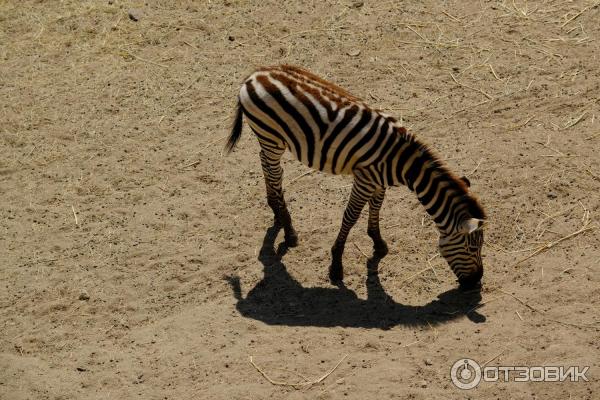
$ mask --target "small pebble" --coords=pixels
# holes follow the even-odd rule
[[[85,292],[81,292],[78,298],[79,300],[86,301],[90,299],[90,297],[88,293],[84,291]]]
[[[422,380],[419,384],[420,387],[423,388],[427,388],[428,384],[425,380]]]
[[[363,7],[364,3],[363,1],[353,1],[351,5],[351,8],[358,8],[356,9]]]
[[[556,199],[558,197],[556,193],[552,192],[549,192],[547,195],[548,198],[552,199]]]
[[[344,378],[341,378],[337,380],[336,379],[336,383],[341,385],[342,384],[346,383],[345,382]]]
[[[141,10],[137,9],[132,9],[128,10],[128,15],[130,19],[137,22],[138,21],[141,19],[142,14]]]
[[[430,366],[432,365],[432,361],[429,359],[425,359],[424,361],[425,365]]]
[[[350,56],[355,57],[359,55],[360,55],[361,51],[360,49],[353,49],[346,53]]]

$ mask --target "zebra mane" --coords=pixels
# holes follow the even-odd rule
[[[402,127],[398,131],[399,135],[405,140],[415,145],[417,151],[420,151],[430,168],[434,169],[437,176],[448,184],[448,189],[453,190],[458,193],[461,203],[467,204],[467,211],[472,218],[483,219],[487,218],[486,214],[477,197],[470,192],[468,187],[465,182],[449,169],[447,165],[437,153],[426,144],[417,139],[414,135]]]

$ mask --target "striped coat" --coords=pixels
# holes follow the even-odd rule
[[[267,191],[267,200],[274,213],[276,223],[283,226],[287,245],[297,245],[297,237],[283,196],[281,158],[286,149],[291,151],[297,159],[309,167],[328,173],[354,175],[354,184],[338,236],[332,248],[332,262],[329,275],[332,281],[337,282],[343,278],[342,255],[347,237],[365,205],[369,204],[368,234],[373,239],[375,256],[383,258],[389,249],[380,234],[379,213],[387,187],[404,185],[413,191],[435,222],[440,232],[439,249],[463,286],[474,286],[480,281],[483,271],[481,252],[483,241],[482,223],[486,216],[478,201],[468,190],[468,179],[455,176],[430,149],[402,127],[397,120],[381,111],[374,109],[343,89],[301,68],[286,65],[258,69],[245,80],[240,90],[237,110],[232,131],[225,149],[231,152],[241,135],[243,116],[258,139],[261,149],[260,155]]]

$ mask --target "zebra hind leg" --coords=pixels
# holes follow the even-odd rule
[[[349,201],[345,210],[341,227],[336,240],[331,250],[332,256],[332,262],[329,271],[329,278],[332,283],[337,283],[343,281],[343,269],[342,258],[346,241],[350,231],[357,221],[363,208],[375,189],[368,181],[363,181],[355,172],[355,179]]]
[[[385,195],[385,188],[377,188],[369,200],[369,215],[367,232],[373,241],[374,245],[374,253],[375,257],[382,258],[388,253],[388,248],[387,243],[383,239],[380,232],[379,218],[379,214]]]
[[[267,201],[270,207],[273,211],[276,225],[283,226],[286,246],[295,247],[298,243],[297,233],[293,227],[291,217],[287,208],[284,198],[282,186],[283,172],[280,162],[281,157],[285,150],[285,148],[265,146],[262,142],[260,155],[261,163],[265,180],[267,195]]]

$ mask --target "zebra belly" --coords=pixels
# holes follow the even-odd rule
[[[314,153],[311,163],[307,155],[307,142],[304,132],[294,134],[293,138],[299,143],[301,150],[298,152],[293,140],[289,134],[280,129],[276,129],[277,135],[275,135],[270,131],[248,119],[248,123],[261,145],[268,147],[273,147],[275,143],[279,146],[282,145],[293,154],[293,156],[303,164],[315,170],[336,175],[353,175],[352,168],[347,167],[344,169],[335,169],[333,163],[333,155],[337,147],[331,147],[327,154],[322,154],[322,142],[315,142]]]

